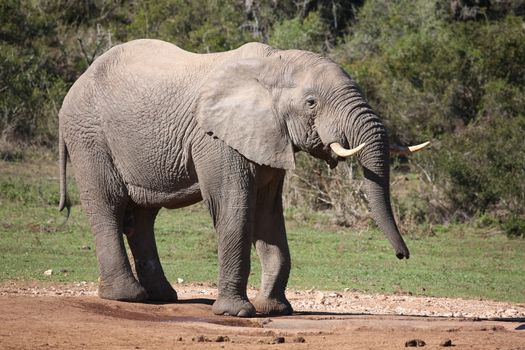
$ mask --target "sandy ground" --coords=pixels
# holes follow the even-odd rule
[[[0,284],[0,349],[217,349],[221,348],[244,349],[405,349],[406,343],[423,346],[427,349],[441,349],[447,339],[455,349],[525,349],[525,304],[518,304],[472,300],[418,297],[399,295],[369,295],[352,292],[288,291],[288,296],[296,312],[290,317],[258,317],[247,319],[212,315],[211,308],[217,290],[211,285],[175,285],[181,301],[175,304],[144,304],[107,301],[96,297],[96,285],[89,283],[48,285],[9,282]]]

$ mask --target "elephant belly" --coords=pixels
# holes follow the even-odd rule
[[[127,185],[129,196],[134,203],[142,207],[163,207],[173,209],[184,207],[194,204],[202,200],[201,192],[198,183],[196,183],[186,187],[180,188],[176,190],[168,192],[163,192],[129,184]]]

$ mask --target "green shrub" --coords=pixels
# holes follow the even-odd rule
[[[440,151],[432,156],[436,158],[434,172],[438,173],[443,177],[442,182],[447,188],[447,192],[457,208],[464,210],[470,215],[496,209],[504,215],[511,213],[522,214],[525,201],[525,184],[523,180],[525,176],[525,145],[522,141],[525,130],[525,115],[512,118],[504,118],[498,117],[483,119],[471,124],[456,137],[447,138],[440,147]]]
[[[117,36],[120,41],[125,41],[137,38],[154,38],[169,41],[189,51],[202,53],[224,51],[236,48],[244,43],[254,39],[248,29],[243,29],[243,24],[245,20],[242,4],[238,2],[226,1],[189,1],[185,0],[169,1],[155,1],[141,1],[127,7],[130,19],[128,24],[123,25],[117,33],[121,34]]]
[[[502,227],[507,235],[507,236],[512,237],[516,237],[525,238],[525,219],[524,217],[520,217],[516,215],[512,215],[506,220],[502,222]]]
[[[298,49],[307,50],[315,52],[321,52],[325,51],[325,40],[328,35],[328,27],[319,16],[317,12],[310,12],[306,18],[297,17],[277,23],[274,27],[271,33],[269,44],[280,49]]]
[[[43,2],[21,1],[7,1],[0,2],[0,58],[0,133],[3,138],[33,144],[52,146],[56,144],[58,129],[57,121],[59,108],[69,86],[79,74],[80,69],[85,69],[85,65],[79,68],[78,63],[81,58],[79,48],[75,46],[66,48],[64,43],[69,43],[65,30],[58,20],[59,13],[48,12],[52,4]],[[69,36],[77,35],[75,28],[69,28]]]

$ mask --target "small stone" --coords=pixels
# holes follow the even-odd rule
[[[452,344],[452,340],[450,339],[446,339],[442,341],[441,341],[439,345],[442,347],[450,347],[454,344]]]
[[[291,340],[295,343],[304,343],[306,342],[305,338],[301,336],[298,336],[292,339],[294,340]]]
[[[53,270],[51,269],[49,269],[45,271],[42,273],[46,276],[51,276],[53,274]]]
[[[197,342],[204,342],[208,341],[207,337],[206,337],[202,335],[195,337],[192,338],[192,341]]]
[[[424,347],[426,344],[423,340],[419,339],[410,339],[412,340],[408,340],[405,344],[405,347]]]
[[[324,293],[320,292],[318,292],[315,297],[315,302],[318,304],[324,304],[325,300],[325,296]]]
[[[259,322],[263,325],[266,325],[272,322],[273,321],[269,318],[265,318],[267,319],[263,319]]]
[[[229,337],[227,336],[218,336],[213,340],[216,342],[226,342],[230,341]]]
[[[81,247],[81,250],[91,250],[91,247],[87,245],[85,245]]]
[[[181,284],[182,283],[185,281],[181,278],[177,278],[177,283]]]
[[[285,343],[285,339],[284,337],[278,336],[279,337],[275,337],[272,342],[274,344],[278,344]]]
[[[180,336],[175,340],[179,341],[183,341],[183,338]]]

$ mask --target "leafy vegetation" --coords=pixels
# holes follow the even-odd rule
[[[409,293],[420,295],[477,298],[523,302],[524,264],[515,263],[525,260],[525,240],[512,240],[495,232],[490,218],[480,221],[476,227],[469,225],[434,226],[429,234],[412,234],[405,238],[412,252],[410,260],[397,260],[386,238],[376,229],[350,230],[333,224],[330,216],[323,212],[312,213],[292,207],[285,211],[293,266],[289,284],[290,288],[308,288],[342,290],[346,288],[375,293]],[[94,242],[86,217],[78,204],[78,194],[71,178],[69,187],[74,206],[70,219],[65,224],[63,215],[56,211],[56,196],[58,189],[56,178],[56,163],[49,157],[30,157],[22,162],[0,162],[0,235],[2,239],[0,246],[0,281],[20,279],[50,282],[97,281],[98,273]],[[156,239],[167,278],[173,282],[180,278],[187,282],[216,282],[218,274],[217,242],[210,218],[204,206],[198,204],[187,208],[161,211],[156,223]],[[253,249],[252,256],[252,272],[249,282],[253,287],[260,284],[260,265]],[[47,277],[43,272],[50,269],[54,271]]]
[[[22,159],[25,153],[19,150],[25,145],[36,145],[53,149],[57,142],[57,115],[64,95],[79,75],[101,54],[114,45],[138,38],[156,38],[172,42],[188,50],[200,53],[229,50],[249,41],[262,41],[283,49],[298,48],[324,53],[342,65],[362,87],[371,104],[387,122],[393,143],[407,144],[433,140],[432,150],[410,158],[393,159],[394,210],[405,230],[429,233],[435,225],[475,222],[490,216],[492,224],[514,237],[525,236],[525,144],[520,140],[525,131],[525,6],[522,1],[404,0],[363,0],[302,1],[178,0],[60,1],[0,0],[0,158],[13,160]],[[336,224],[367,226],[369,222],[357,164],[349,162],[332,171],[321,162],[300,155],[298,169],[288,177],[286,199],[288,205],[317,210],[329,210]],[[28,189],[21,182],[1,189],[15,198]],[[54,201],[57,197],[50,194],[44,201]]]

